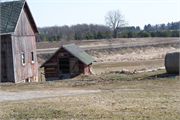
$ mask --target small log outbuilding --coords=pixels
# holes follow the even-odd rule
[[[69,44],[67,45],[63,45],[48,59],[40,66],[40,68],[44,67],[44,70],[46,81],[71,78],[81,74],[88,74],[92,72],[92,62],[93,62],[96,60],[93,58],[83,50],[76,45],[74,44]]]
[[[15,1],[1,2],[1,18],[0,25],[1,47],[1,82],[31,82],[38,81],[38,69],[37,65],[36,48],[35,37],[35,33],[38,33],[38,30],[26,1],[22,0],[18,1]]]

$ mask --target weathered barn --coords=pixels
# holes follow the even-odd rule
[[[38,69],[37,64],[36,51],[35,34],[38,33],[38,30],[26,1],[22,0],[18,1],[1,2],[1,19],[0,23],[1,47],[1,82],[32,82],[37,81],[38,79],[37,74],[38,76]]]
[[[54,80],[63,79],[74,77],[81,74],[88,74],[91,72],[92,64],[95,60],[94,58],[93,58],[83,50],[76,45],[74,44],[69,44],[67,45],[63,45],[48,59],[40,66],[40,68],[44,67],[44,70],[46,81]]]

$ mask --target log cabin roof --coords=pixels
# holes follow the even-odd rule
[[[40,68],[44,67],[44,66],[57,52],[62,48],[63,48],[70,53],[75,57],[79,59],[80,61],[86,65],[88,65],[95,61],[95,59],[88,54],[83,50],[73,43],[73,44],[62,45],[59,49],[54,52],[53,55],[50,56],[40,67]]]
[[[1,17],[0,24],[0,33],[1,35],[6,34],[13,34],[15,31],[19,18],[21,14],[22,9],[25,8],[28,18],[32,26],[34,33],[38,33],[38,30],[31,13],[26,1],[24,0],[21,0],[17,1],[12,1],[4,2],[0,2],[1,3],[0,7],[1,5],[1,15],[0,19]]]

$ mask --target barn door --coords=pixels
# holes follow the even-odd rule
[[[69,58],[70,72],[70,74],[74,74],[72,73],[78,74],[79,72],[79,66],[78,59],[76,58]]]
[[[2,52],[1,53],[1,77],[4,79],[7,79],[7,75],[6,70],[7,72],[6,67],[6,55],[4,51]],[[1,80],[3,81],[5,80]]]
[[[70,70],[69,69],[69,59],[67,58],[60,58],[59,61],[59,71],[61,71],[61,73],[64,73],[62,74],[67,73],[69,74]]]

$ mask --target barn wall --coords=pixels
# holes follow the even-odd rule
[[[54,56],[46,63],[44,68],[45,78],[53,78],[51,77],[55,78],[53,77],[58,77],[58,65],[57,56],[56,55]]]
[[[80,60],[79,62],[79,74],[84,74],[84,62],[83,64]]]
[[[88,66],[84,64],[84,74],[89,74],[89,66]]]
[[[25,9],[23,8],[20,15],[15,31],[13,35],[12,36],[12,44],[13,56],[14,66],[15,82],[19,82],[19,81],[28,79],[29,82],[34,82],[37,77],[38,73],[37,60],[36,50],[35,35]],[[25,65],[22,64],[22,52],[24,52],[25,56]],[[31,52],[33,52],[34,56],[34,62],[32,62],[32,57]]]
[[[27,15],[25,9],[23,8],[20,15],[19,20],[17,24],[17,27],[16,27],[14,35],[30,36],[34,36],[35,35],[29,20]]]
[[[13,59],[14,63],[15,82],[17,82],[34,76],[38,75],[37,59],[36,54],[36,49],[35,36],[12,36]],[[24,52],[25,56],[25,64],[23,67],[22,62],[22,52]],[[31,51],[32,52],[34,53],[34,63],[32,63]]]
[[[70,59],[69,57],[69,61],[70,73],[73,74],[79,74],[79,60],[77,58],[73,57],[71,57]]]
[[[2,54],[1,59],[1,77],[3,77],[3,76],[7,78],[5,79],[1,79],[2,83],[4,80],[4,82],[6,81],[10,82],[14,82],[14,78],[13,63],[12,50],[11,35],[2,35],[1,38],[1,56]]]

